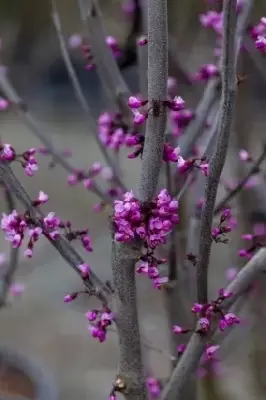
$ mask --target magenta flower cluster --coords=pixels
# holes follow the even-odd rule
[[[249,31],[250,35],[255,42],[255,45],[258,50],[264,53],[266,52],[266,17],[262,17],[259,24],[255,25],[254,27],[250,27]]]
[[[52,240],[58,240],[61,235],[64,235],[67,240],[71,241],[79,238],[83,246],[86,250],[90,252],[92,251],[91,240],[87,229],[74,231],[72,230],[70,221],[64,222],[53,212],[48,213],[46,217],[39,219],[39,223],[38,227],[33,219],[28,211],[23,214],[19,214],[15,209],[9,214],[2,213],[1,224],[1,228],[5,234],[5,237],[7,241],[11,242],[13,248],[19,248],[28,237],[27,247],[24,253],[25,256],[31,258],[33,254],[34,247],[42,235]],[[37,199],[33,200],[33,206],[37,207],[47,202],[48,200],[48,195],[41,191],[40,191]],[[85,274],[81,267],[81,272]]]
[[[234,219],[232,219],[231,210],[229,209],[225,209],[222,213],[219,224],[217,227],[213,228],[212,232],[212,236],[213,240],[217,243],[228,243],[228,239],[226,236],[227,233],[231,232],[235,224],[234,223]]]
[[[105,341],[106,340],[108,327],[110,327],[114,320],[114,314],[112,313],[110,309],[106,308],[103,310],[92,310],[86,313],[86,317],[90,323],[89,325],[89,329],[93,338],[97,339],[101,343]]]
[[[210,330],[212,326],[214,316],[216,321],[218,315],[219,319],[219,327],[222,332],[227,328],[240,323],[240,319],[236,315],[232,313],[225,313],[222,308],[222,304],[224,300],[230,298],[233,294],[227,292],[223,289],[219,289],[219,297],[214,301],[208,304],[203,304],[195,303],[192,308],[191,311],[199,316],[197,332],[201,334],[204,334]],[[184,334],[192,331],[192,329],[181,327],[176,324],[173,328],[173,333],[178,334]]]
[[[172,199],[166,189],[163,189],[155,199],[147,206],[143,206],[134,196],[132,191],[124,194],[123,200],[115,200],[114,205],[114,221],[116,230],[115,235],[115,240],[122,242],[129,242],[135,239],[140,239],[144,240],[148,247],[154,250],[158,245],[166,243],[166,238],[173,228],[173,226],[179,221],[178,212],[178,201]]]
[[[21,154],[17,154],[13,147],[9,144],[0,144],[0,161],[5,162],[12,162],[16,161],[20,163],[24,170],[28,177],[29,176],[33,176],[38,169],[39,169],[37,160],[35,156],[36,152],[36,149],[32,148],[28,150]]]

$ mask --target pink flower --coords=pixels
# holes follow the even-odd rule
[[[208,176],[209,170],[209,164],[205,162],[206,163],[201,163],[199,167],[200,168],[202,172],[205,177]]]
[[[9,288],[9,293],[13,296],[18,296],[22,294],[24,292],[25,288],[24,284],[20,283],[13,283]]]
[[[168,105],[171,110],[175,111],[179,111],[185,108],[185,102],[180,96],[176,96],[172,101],[168,102]]]
[[[148,40],[146,36],[141,36],[137,41],[137,45],[140,46],[145,46],[148,42]]]
[[[195,303],[192,308],[191,311],[194,313],[200,313],[202,311],[203,307],[204,306],[198,303]]]
[[[15,150],[13,148],[10,144],[3,144],[5,145],[0,145],[0,159],[7,161],[11,161],[15,160],[16,156]]]
[[[93,180],[89,178],[85,179],[84,178],[83,184],[86,189],[91,189],[93,186]]]
[[[82,275],[83,278],[87,278],[89,276],[90,270],[90,265],[86,263],[82,264],[81,264],[77,266],[77,267],[80,271]]]
[[[75,292],[71,294],[67,294],[64,298],[64,302],[67,303],[71,302],[77,298],[78,294],[78,292]]]
[[[206,352],[206,356],[208,360],[212,359],[213,356],[217,351],[220,347],[219,345],[214,345],[207,347]]]
[[[133,96],[130,96],[128,102],[128,106],[132,109],[137,109],[147,104],[148,102],[148,100],[141,100]]]
[[[82,43],[82,38],[80,34],[74,34],[70,36],[68,40],[68,44],[71,49],[76,49],[81,47]]]
[[[206,318],[202,317],[204,318],[200,318],[199,321],[200,331],[203,332],[207,332],[209,330],[210,326],[210,321]]]
[[[184,333],[184,329],[181,327],[177,325],[174,325],[173,328],[173,333],[177,334],[181,334]]]
[[[42,191],[39,192],[38,200],[40,204],[43,204],[47,202],[49,198],[49,196],[45,193]]]
[[[98,315],[98,311],[96,310],[91,310],[93,311],[88,311],[85,315],[87,319],[91,322],[95,321]]]
[[[24,251],[24,256],[30,258],[32,258],[33,254],[33,253],[32,249],[28,248]]]
[[[147,118],[147,114],[141,114],[140,112],[136,111],[134,113],[134,118],[133,123],[136,125],[140,125],[144,123]]]
[[[243,149],[242,148],[239,152],[239,157],[241,161],[250,161],[251,159],[251,157],[247,150]]]
[[[0,97],[0,111],[5,111],[9,106],[9,102],[7,100],[2,97]]]

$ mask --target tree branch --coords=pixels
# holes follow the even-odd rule
[[[165,0],[149,0],[148,5],[148,84],[149,104],[152,108],[147,123],[138,196],[140,201],[144,204],[150,201],[154,195],[158,182],[162,160],[167,118],[166,108],[163,104],[167,97],[168,49],[167,5]],[[113,237],[112,267],[115,285],[115,290],[118,308],[116,320],[120,343],[120,356],[119,377],[121,376],[125,385],[123,393],[128,400],[147,400],[147,394],[141,350],[141,344],[138,320],[135,275],[135,264],[140,254],[141,243],[132,243],[128,245],[116,243]]]
[[[185,159],[189,156],[194,145],[196,140],[201,133],[204,127],[210,110],[215,101],[219,99],[220,92],[219,88],[221,84],[221,77],[214,78],[216,79],[211,79],[207,85],[202,98],[199,103],[196,109],[195,116],[194,120],[192,120],[185,132],[180,139],[180,146],[182,155]],[[238,56],[240,48],[241,43],[245,30],[247,23],[248,18],[253,4],[253,0],[244,0],[242,9],[240,14],[238,18],[237,27],[237,47],[236,52]]]
[[[125,82],[120,72],[117,64],[111,51],[105,41],[105,33],[103,24],[101,11],[97,0],[89,0],[90,3],[85,5],[83,0],[78,0],[81,18],[83,22],[88,30],[92,44],[93,61],[96,66],[97,72],[104,88],[108,90],[108,95],[111,96],[112,102],[113,105],[117,104],[121,110],[123,115],[127,116],[131,116],[127,103],[127,101],[130,95],[130,91]],[[89,2],[86,0],[85,0],[85,3]]]
[[[106,286],[91,270],[89,278],[84,279],[77,265],[84,264],[84,260],[82,258],[65,238],[62,236],[57,240],[50,239],[49,235],[45,235],[50,242],[58,251],[65,260],[83,280],[84,283],[90,294],[99,298],[104,304],[108,303],[108,296],[111,292],[108,286]],[[44,216],[41,211],[32,205],[32,202],[25,190],[8,165],[0,163],[0,178],[4,183],[7,188],[25,208],[29,212],[31,217],[36,225],[41,227],[45,233],[45,229],[41,220]]]
[[[171,377],[164,389],[161,396],[161,400],[166,400],[174,398],[179,400],[184,386],[191,375],[196,369],[200,359],[204,351],[208,339],[208,335],[204,336],[194,332],[188,345],[177,366],[173,372]],[[224,301],[222,305],[226,310],[233,305],[241,294],[249,287],[259,273],[266,271],[266,248],[259,250],[240,272],[238,274],[234,280],[230,283],[226,289],[226,292],[233,293],[232,297]]]
[[[168,37],[167,16],[166,12],[167,6],[163,0],[150,0],[148,4],[148,97],[150,110],[147,122],[146,129],[142,165],[139,188],[139,200],[144,203],[151,200],[157,188],[162,159],[167,123],[167,113],[166,106],[161,103],[167,99],[168,55]]]
[[[8,100],[9,100],[14,107],[16,114],[22,119],[25,124],[34,135],[34,136],[38,138],[49,151],[53,157],[54,160],[65,169],[68,173],[75,174],[76,171],[62,155],[53,145],[51,141],[47,138],[49,136],[40,123],[35,118],[29,110],[26,105],[19,96],[9,81],[8,77],[6,75],[3,71],[0,71],[0,86]],[[106,194],[103,191],[94,181],[91,189],[98,197],[102,199],[107,203],[112,203],[113,200]],[[84,174],[84,179],[89,178],[89,175]]]
[[[231,199],[237,195],[243,188],[245,185],[254,174],[258,172],[260,166],[264,160],[266,156],[266,144],[264,144],[263,151],[261,155],[256,162],[255,162],[250,170],[246,176],[237,184],[235,188],[228,193],[216,206],[214,211],[214,215],[216,215],[223,210]]]
[[[220,106],[218,130],[218,135],[216,149],[211,159],[205,192],[205,202],[203,208],[201,219],[201,223],[199,247],[199,251],[197,265],[197,281],[198,303],[205,304],[208,300],[208,270],[210,254],[212,242],[212,223],[215,204],[219,182],[224,165],[228,148],[229,140],[233,119],[233,115],[236,97],[236,0],[224,0],[223,7],[223,32],[222,55],[221,66],[222,94]]]
[[[87,122],[89,128],[93,134],[95,140],[107,163],[112,169],[114,173],[114,178],[118,185],[125,191],[127,190],[124,184],[121,179],[120,171],[116,163],[112,159],[103,143],[101,141],[98,135],[98,129],[83,91],[78,79],[66,45],[61,26],[61,23],[58,11],[57,10],[56,0],[51,0],[52,8],[52,18],[57,34],[60,46],[61,52],[72,86],[77,99],[86,117]]]

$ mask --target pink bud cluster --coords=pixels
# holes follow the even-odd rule
[[[109,181],[109,182],[113,180],[113,172],[111,168],[109,167],[104,167],[100,162],[96,162],[91,165],[91,166],[87,171],[82,169],[78,169],[74,170],[72,174],[68,176],[67,180],[69,185],[72,186],[76,186],[79,182],[83,182],[84,187],[89,190],[90,189],[94,187],[94,178],[99,177],[103,178],[105,181]]]
[[[135,125],[140,125],[144,123],[148,116],[148,111],[144,110],[143,112],[139,112],[138,109],[147,105],[148,101],[146,100],[141,100],[136,97],[132,96],[130,96],[128,102],[128,106],[130,107],[133,112],[134,116],[133,123]],[[162,107],[163,106],[167,106],[170,110],[177,112],[184,109],[185,103],[183,99],[179,96],[175,96],[174,98],[169,97],[167,100],[161,102]]]
[[[137,267],[136,271],[138,274],[142,274],[147,276],[152,281],[154,289],[160,289],[169,281],[168,277],[160,276],[160,272],[159,267],[160,265],[165,263],[167,261],[164,259],[160,259],[158,260],[154,255],[153,251],[149,252],[150,251],[146,251],[148,252],[140,257],[140,261],[137,265]]]
[[[262,17],[260,21],[260,23],[253,27],[251,27],[249,28],[249,32],[252,38],[255,42],[255,45],[258,50],[262,52],[266,52],[266,17]]]
[[[20,163],[23,168],[28,176],[33,176],[38,169],[39,169],[37,160],[35,156],[37,150],[33,148],[29,149],[20,155],[21,154],[17,154],[13,147],[9,144],[0,144],[0,161],[5,162],[12,162],[16,161]]]
[[[124,194],[124,199],[120,201],[115,199],[114,206],[114,221],[116,229],[115,236],[115,240],[122,242],[129,242],[135,239],[140,239],[145,240],[148,246],[153,249],[157,247],[158,245],[166,243],[166,237],[171,231],[174,224],[178,223],[179,219],[177,212],[178,210],[178,202],[172,199],[166,189],[163,189],[155,199],[147,206],[142,206],[140,202],[135,198],[132,191]]]
[[[0,111],[4,111],[7,110],[10,104],[10,102],[4,98],[0,96]]]
[[[225,313],[222,308],[222,304],[224,300],[230,298],[233,294],[227,292],[223,289],[219,289],[219,297],[214,301],[209,304],[201,305],[203,304],[195,303],[192,308],[191,311],[199,316],[196,332],[201,335],[205,335],[213,329],[212,325],[214,321],[217,321],[217,316],[219,319],[219,329],[223,332],[227,328],[231,327],[240,323],[240,319],[233,313]],[[207,362],[211,361],[211,365],[216,371],[218,368],[218,360],[216,357],[217,350],[219,349],[219,345],[211,344],[207,344],[203,355],[200,361],[200,366],[198,370],[198,376],[203,377],[206,373],[205,366]],[[173,328],[173,333],[178,335],[185,334],[193,330],[176,325]],[[185,345],[179,345],[177,349],[178,355],[180,355],[185,351],[186,347]]]
[[[163,189],[155,199],[148,205],[142,205],[134,196],[132,191],[124,194],[123,200],[115,200],[114,205],[114,213],[115,241],[127,243],[136,240],[143,240],[145,249],[140,257],[137,266],[137,273],[144,274],[151,279],[155,288],[160,289],[168,280],[168,278],[160,276],[160,272],[158,266],[166,262],[166,259],[159,259],[154,255],[154,251],[160,244],[166,244],[167,236],[179,221],[178,212],[178,202],[172,199],[166,189]]]
[[[70,48],[73,49],[81,49],[84,59],[86,63],[85,68],[86,70],[90,70],[94,69],[95,66],[93,60],[93,56],[92,47],[84,42],[84,39],[78,34],[74,34],[69,38],[68,43]],[[106,44],[112,52],[112,53],[116,58],[120,57],[121,53],[117,40],[112,36],[106,36],[105,41]]]
[[[231,218],[232,218],[231,211],[230,209],[225,209],[222,213],[218,227],[214,228],[212,231],[212,239],[217,243],[228,243],[228,238],[225,237],[227,233],[231,232],[234,226],[234,224],[230,224]],[[231,221],[234,222],[234,219]]]
[[[35,219],[34,221],[28,211],[23,214],[19,214],[15,209],[9,214],[2,213],[1,224],[1,228],[5,234],[6,240],[10,242],[14,248],[20,248],[25,238],[28,237],[27,248],[24,252],[24,256],[31,258],[33,254],[34,247],[42,235],[52,240],[57,240],[63,234],[67,240],[71,241],[79,238],[83,246],[87,251],[91,252],[92,250],[90,237],[87,229],[74,231],[71,228],[71,221],[64,222],[51,211],[46,217],[39,219],[39,224],[37,227]],[[47,202],[48,200],[48,195],[41,191],[37,199],[33,200],[32,204],[36,207]],[[86,272],[81,270],[81,273]]]
[[[122,119],[122,115],[118,113],[112,114],[113,113],[104,112],[99,116],[98,121],[98,131],[99,137],[102,143],[107,147],[117,151],[126,144],[126,140],[128,135],[133,137],[136,133],[134,129],[130,129],[123,123]]]
[[[89,325],[89,329],[93,338],[97,339],[101,343],[105,341],[106,340],[108,327],[110,327],[114,320],[114,316],[110,309],[106,308],[103,310],[92,310],[86,313],[86,317],[90,323]]]
[[[219,295],[217,299],[208,304],[204,304],[195,303],[191,310],[191,311],[199,316],[196,331],[199,335],[204,335],[211,331],[213,322],[217,320],[217,316],[219,319],[219,329],[223,332],[226,328],[231,327],[235,325],[240,323],[240,319],[233,313],[225,313],[222,308],[223,301],[231,297],[232,293],[227,292],[223,289],[219,289]],[[218,350],[219,346],[217,345],[210,345],[208,344],[204,353],[204,355],[201,361],[203,363],[213,358],[214,353]],[[192,329],[186,327],[182,327],[178,325],[173,325],[173,333],[178,335],[185,334],[192,331]],[[180,349],[178,347],[178,353],[180,353]]]
[[[218,77],[220,73],[219,70],[219,69],[216,65],[212,64],[205,64],[201,66],[196,74],[195,73],[194,80],[199,81],[203,81],[205,82],[209,80],[214,77]]]
[[[254,224],[252,233],[242,234],[242,239],[248,242],[251,242],[251,245],[246,249],[244,248],[240,249],[238,253],[240,257],[244,257],[248,259],[252,258],[254,254],[260,247],[265,246],[266,242],[266,224],[264,223]]]
[[[212,10],[210,10],[205,13],[201,14],[200,15],[199,17],[201,25],[205,28],[209,28],[213,30],[217,35],[217,44],[218,46],[214,51],[215,56],[220,56],[221,50],[221,40],[223,29],[223,13]],[[237,3],[237,14],[241,13],[243,5],[243,0],[238,0]]]
[[[184,131],[184,130],[193,119],[194,118],[194,114],[191,110],[186,108],[178,111],[170,111],[170,122],[171,132],[174,137],[178,137],[182,135]]]
[[[146,379],[146,383],[148,391],[152,399],[153,398],[157,398],[160,396],[161,392],[161,385],[158,379],[157,379],[153,377],[149,377]]]

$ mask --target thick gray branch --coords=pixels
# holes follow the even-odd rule
[[[147,398],[144,368],[142,361],[140,334],[138,322],[136,284],[135,279],[135,267],[136,259],[139,254],[139,247],[132,249],[132,244],[117,244],[113,239],[112,258],[112,266],[114,283],[116,290],[116,322],[119,340],[119,349],[120,353],[119,362],[119,375],[123,379],[126,388],[124,394],[128,400],[146,400]]]
[[[198,261],[197,264],[197,282],[198,302],[204,304],[208,302],[208,270],[210,254],[212,242],[212,224],[215,204],[219,182],[226,158],[229,140],[233,119],[233,115],[236,97],[236,0],[224,0],[223,13],[223,28],[222,58],[221,67],[222,93],[219,115],[218,134],[216,149],[211,159],[205,192],[205,203],[202,210]]]
[[[167,30],[167,5],[165,0],[149,0],[148,5],[148,80],[149,106],[152,107],[147,123],[139,189],[139,200],[143,203],[149,202],[155,194],[161,166],[167,118],[166,109],[162,102],[167,98],[167,90],[168,55]],[[123,393],[128,400],[147,400],[144,370],[142,360],[140,334],[138,325],[137,302],[135,276],[135,264],[141,250],[141,243],[131,243],[127,246],[116,243],[113,239],[112,267],[118,308],[117,313],[117,326],[120,344],[120,363],[119,374],[127,386]]]
[[[150,201],[157,187],[162,160],[167,121],[167,112],[166,107],[161,103],[167,99],[168,56],[168,36],[167,13],[167,2],[163,0],[149,0],[148,5],[148,97],[150,110],[146,127],[145,141],[143,153],[143,157],[139,188],[139,201],[146,202]]]

